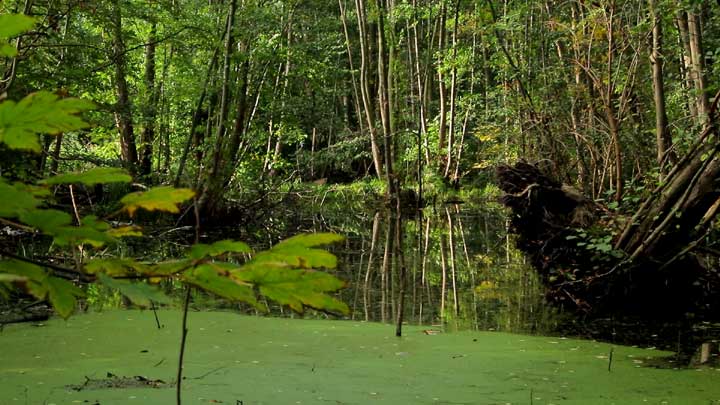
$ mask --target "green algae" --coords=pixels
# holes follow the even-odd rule
[[[720,371],[714,369],[684,370],[658,369],[644,366],[648,359],[669,354],[654,350],[616,346],[589,341],[488,332],[466,332],[426,335],[422,327],[406,326],[404,338],[393,337],[393,326],[371,323],[250,317],[220,312],[194,312],[189,315],[189,331],[183,387],[184,404],[322,404],[646,404],[720,404]],[[181,313],[177,311],[159,311],[164,328],[157,329],[152,312],[112,311],[71,317],[69,321],[52,320],[43,326],[11,325],[0,334],[0,404],[70,404],[74,403],[109,404],[174,404],[174,388],[118,388],[73,390],[67,387],[109,375],[144,378],[172,382],[176,372]],[[608,355],[613,348],[612,372],[608,372]]]

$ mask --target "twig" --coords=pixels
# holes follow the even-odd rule
[[[186,286],[186,293],[184,301],[183,310],[182,328],[181,343],[177,375],[176,392],[176,404],[181,405],[181,391],[184,355],[188,331],[187,326],[187,318],[191,293],[191,287],[188,283]],[[196,199],[195,197],[193,202],[195,217],[195,244],[199,243],[200,229],[200,217],[197,197]]]
[[[156,322],[156,324],[158,329],[162,329],[163,326],[161,324],[158,317],[155,302],[151,300],[150,299],[151,306]]]
[[[181,405],[181,386],[183,370],[183,363],[187,336],[188,332],[187,325],[187,319],[191,289],[189,283],[186,287],[186,292],[183,307],[182,329],[180,349],[178,369],[177,373],[176,392],[176,404]]]

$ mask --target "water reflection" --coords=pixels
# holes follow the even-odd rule
[[[548,333],[556,327],[554,310],[544,302],[542,289],[534,272],[514,246],[507,233],[506,215],[499,205],[491,202],[481,205],[443,205],[420,212],[404,212],[383,208],[368,211],[361,202],[345,200],[323,204],[297,204],[275,212],[258,227],[240,226],[209,230],[203,233],[204,242],[232,238],[248,241],[261,250],[289,236],[303,232],[335,232],[346,236],[346,243],[330,248],[338,257],[337,275],[349,283],[339,295],[352,309],[351,318],[355,320],[377,321],[399,325],[406,323],[428,326],[433,329],[460,330],[464,329],[493,330],[532,333]],[[120,247],[124,251],[116,253],[144,256],[151,261],[180,256],[192,238],[191,233],[181,230]],[[194,301],[196,307],[238,307],[197,294]],[[293,316],[286,309],[267,303],[271,315]],[[240,310],[249,311],[253,309],[240,306]],[[304,316],[324,316],[310,313]]]
[[[346,246],[335,251],[340,259],[342,275],[353,281],[343,296],[353,309],[352,318],[370,321],[396,322],[401,314],[405,322],[423,325],[432,325],[454,329],[500,330],[530,332],[543,332],[552,328],[553,311],[544,302],[537,278],[507,237],[505,220],[500,210],[462,209],[456,204],[406,218],[388,210],[377,211],[359,228],[368,230],[349,236]]]

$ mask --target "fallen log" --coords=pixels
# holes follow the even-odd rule
[[[708,264],[710,258],[717,261],[720,252],[708,245],[713,223],[720,209],[720,132],[718,128],[718,105],[720,98],[719,91],[712,105],[704,130],[695,142],[630,218],[614,213],[602,205],[587,198],[571,187],[564,185],[540,165],[521,161],[513,165],[500,165],[496,170],[498,184],[505,193],[501,201],[512,210],[511,231],[517,234],[517,247],[527,254],[548,289],[548,297],[566,307],[603,314],[620,313],[674,319],[684,318],[689,314],[699,317],[717,319],[720,306],[720,271]]]
[[[631,220],[618,215],[569,186],[564,185],[539,165],[521,161],[513,165],[500,165],[496,170],[498,184],[505,193],[502,199],[503,204],[512,210],[511,231],[516,234],[516,246],[527,255],[547,289],[548,298],[564,308],[599,315],[624,314],[671,320],[683,319],[690,313],[702,318],[718,317],[714,312],[719,308],[720,276],[716,270],[705,265],[707,253],[701,253],[696,237],[698,232],[705,233],[711,216],[715,216],[717,208],[712,198],[717,199],[713,190],[683,192],[694,197],[677,199],[675,203],[683,210],[704,211],[702,215],[692,214],[694,223],[688,224],[675,220],[677,210],[674,204],[651,222],[655,225],[647,226],[635,216]],[[652,202],[642,206],[649,212],[659,212]],[[704,165],[706,175],[714,164]],[[659,225],[665,226],[665,231],[658,234]],[[715,175],[720,180],[720,169]]]

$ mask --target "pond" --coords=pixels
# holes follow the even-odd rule
[[[294,202],[277,206],[270,212],[254,212],[241,223],[202,229],[201,239],[206,242],[229,238],[247,241],[260,250],[290,236],[306,232],[332,232],[345,235],[345,241],[329,248],[338,258],[337,276],[348,283],[338,295],[353,311],[344,319],[311,310],[301,316],[267,301],[267,317],[244,317],[235,313],[257,314],[256,310],[195,291],[192,298],[183,392],[187,403],[241,403],[246,404],[383,403],[546,404],[579,403],[714,403],[720,400],[720,392],[715,385],[718,369],[666,370],[672,352],[655,350],[656,340],[667,348],[673,346],[635,322],[623,328],[617,319],[599,333],[607,342],[642,342],[637,348],[586,340],[567,339],[567,335],[596,337],[585,332],[591,328],[574,314],[564,314],[545,302],[537,275],[515,248],[507,229],[506,212],[495,202],[437,205],[420,212],[409,210],[399,217],[374,200],[342,195],[299,196]],[[94,285],[88,286],[87,314],[78,314],[69,320],[7,326],[0,336],[6,351],[0,354],[0,403],[169,403],[172,399],[182,316],[176,308],[140,312],[128,308],[118,293]],[[139,256],[151,262],[181,256],[194,238],[193,228],[181,224],[146,229],[148,237],[131,239],[108,254]],[[162,286],[169,294],[181,295],[181,287],[170,282]],[[22,246],[39,251],[42,244],[36,241]],[[399,320],[402,325],[402,339],[394,337]]]
[[[338,257],[337,276],[347,282],[347,287],[340,292],[340,297],[351,309],[350,319],[391,323],[396,323],[401,310],[404,324],[426,325],[457,330],[473,329],[531,333],[549,333],[557,328],[557,312],[544,301],[542,289],[534,273],[507,233],[506,214],[498,203],[440,205],[418,212],[411,210],[403,213],[400,220],[393,211],[372,202],[364,206],[356,197],[339,195],[317,198],[309,203],[301,200],[275,208],[263,221],[204,229],[200,240],[207,242],[228,238],[246,241],[258,249],[266,248],[292,235],[309,232],[332,232],[345,236],[345,242],[328,248]],[[172,227],[167,229],[155,229],[152,237],[133,241],[117,248],[120,255],[133,255],[152,260],[179,256],[195,237],[190,227]],[[197,294],[194,299],[195,308],[238,307]],[[270,315],[295,316],[285,309],[266,303]],[[113,307],[112,303],[97,296],[98,303]],[[241,305],[238,309],[255,312]],[[311,317],[323,314],[305,314]]]

